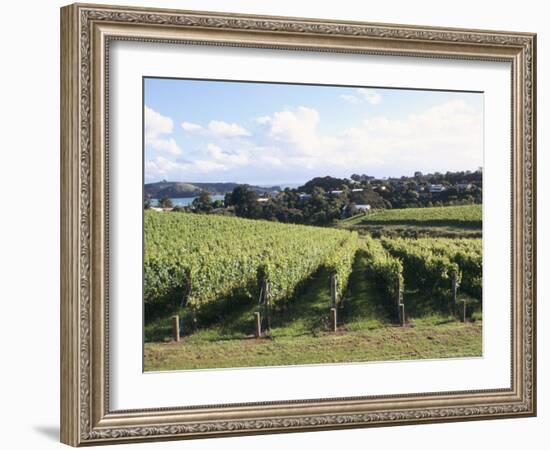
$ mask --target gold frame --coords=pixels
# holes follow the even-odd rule
[[[74,446],[141,441],[335,429],[358,427],[530,416],[536,415],[536,286],[535,133],[536,34],[525,33],[409,26],[218,13],[75,4],[61,8],[61,441]],[[106,293],[108,282],[108,221],[107,208],[108,118],[107,103],[109,42],[115,39],[265,48],[504,61],[510,62],[512,69],[512,237],[512,383],[509,389],[278,402],[151,410],[110,411],[108,395],[108,303]]]

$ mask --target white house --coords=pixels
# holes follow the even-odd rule
[[[463,191],[470,190],[472,187],[473,186],[469,183],[458,183],[456,187],[457,187],[457,190],[465,190]]]
[[[432,193],[439,193],[445,191],[445,187],[441,184],[433,184],[429,186],[429,192]]]
[[[369,211],[371,209],[371,205],[369,204],[356,204],[355,206],[357,210],[364,211]]]

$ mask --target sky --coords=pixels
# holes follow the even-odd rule
[[[475,170],[483,165],[483,93],[411,90],[372,87],[351,87],[178,79],[144,78],[144,178],[146,183],[162,180],[196,182],[234,182],[263,185],[299,184],[317,176],[349,177],[354,173],[383,177],[411,175],[417,170],[424,173],[466,170]]]

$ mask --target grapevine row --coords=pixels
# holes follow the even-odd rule
[[[457,279],[460,283],[461,290],[476,298],[481,299],[482,293],[482,244],[480,239],[453,239],[437,238],[401,239],[385,239],[383,241],[386,247],[395,254],[409,261],[409,267],[408,274],[410,278],[424,283],[435,282],[437,277],[441,277],[445,280],[456,273]],[[432,272],[430,276],[423,276],[423,270]]]
[[[481,239],[418,239],[419,244],[429,246],[434,253],[447,255],[452,262],[456,263],[459,267],[462,275],[461,288],[463,291],[476,298],[481,299],[482,295],[482,243]]]
[[[399,259],[389,254],[383,246],[380,241],[369,236],[364,236],[364,247],[367,260],[367,265],[372,273],[375,277],[378,285],[383,287],[388,295],[393,299],[397,294],[397,289],[403,289],[404,278],[403,277],[403,265]]]
[[[146,211],[144,218],[145,244],[144,259],[144,298],[146,305],[154,306],[178,296],[184,298],[186,303],[196,308],[227,298],[244,295],[250,297],[257,295],[258,277],[266,277],[270,283],[270,301],[277,302],[290,299],[295,291],[323,266],[335,272],[340,279],[339,283],[343,290],[350,272],[358,241],[357,235],[347,231],[220,216],[192,214],[165,214]]]
[[[434,252],[427,246],[414,239],[398,238],[393,239],[383,238],[381,240],[385,248],[394,256],[400,259],[403,263],[405,283],[410,287],[419,288],[433,292],[439,288],[446,289],[450,288],[453,279],[460,283],[461,272],[458,264],[454,262],[445,254]]]

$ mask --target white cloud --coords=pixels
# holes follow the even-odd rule
[[[238,166],[246,165],[249,161],[248,154],[247,152],[243,150],[231,152],[227,152],[217,145],[210,142],[207,146],[208,155],[215,161],[220,164],[223,164],[226,169],[232,168]]]
[[[251,136],[250,132],[241,126],[235,123],[229,123],[217,120],[211,120],[206,128],[203,127],[199,124],[184,121],[181,125],[182,128],[189,133],[197,134],[214,139],[241,138]]]
[[[206,140],[181,162],[174,162],[161,155],[146,162],[146,172],[148,179],[168,178],[177,180],[215,178],[223,172],[226,180],[242,181],[261,180],[263,176],[267,182],[284,181],[306,177],[327,175],[344,176],[357,172],[384,175],[399,175],[421,171],[471,170],[483,164],[483,119],[481,110],[461,100],[452,100],[401,118],[396,118],[380,115],[364,120],[354,127],[329,132],[317,110],[303,106],[290,110],[279,111],[256,119],[259,130],[252,135],[243,133],[238,125],[219,122],[211,127],[219,134],[212,131],[210,126],[214,121],[198,130]],[[158,150],[170,155],[178,153],[170,143],[171,139],[165,139],[166,143],[156,145]],[[219,136],[239,136],[239,140],[225,140]]]
[[[145,112],[144,116],[145,126],[145,136],[146,140],[158,138],[160,135],[172,133],[173,129],[173,122],[171,118],[164,116],[150,108],[145,105]]]
[[[271,124],[268,133],[271,138],[283,145],[287,146],[288,150],[295,154],[314,154],[320,150],[319,139],[316,128],[320,120],[319,112],[312,108],[301,106],[294,111],[283,111],[274,113],[270,120],[265,123]]]
[[[208,129],[214,136],[222,138],[226,138],[243,137],[250,136],[250,133],[245,129],[239,125],[235,123],[227,123],[223,121],[211,120],[208,125]]]
[[[361,102],[360,98],[353,95],[345,94],[341,94],[339,97],[342,99],[354,104],[357,104]]]
[[[339,137],[341,146],[352,149],[350,153],[355,155],[359,163],[366,156],[373,158],[386,167],[402,167],[402,173],[408,173],[416,167],[425,168],[422,170],[457,170],[471,169],[482,165],[483,147],[483,122],[481,113],[474,110],[461,100],[454,100],[428,109],[418,114],[412,114],[403,119],[390,119],[381,116],[365,120],[360,127],[345,130]]]
[[[271,122],[271,118],[268,116],[262,116],[255,119],[256,123],[263,125],[267,124]]]
[[[147,160],[145,163],[145,172],[149,178],[161,177],[178,170],[180,168],[180,164],[161,156],[157,156],[154,160]]]
[[[197,131],[202,130],[202,126],[198,124],[187,122],[183,121],[185,122],[182,122],[181,126],[184,130],[189,132],[193,132]]]
[[[167,139],[151,139],[147,140],[147,145],[154,150],[177,156],[182,154],[182,151],[173,138]]]
[[[247,149],[232,151],[226,151],[216,144],[210,143],[204,149],[197,154],[196,159],[183,161],[173,160],[160,155],[146,161],[145,166],[146,179],[154,179],[165,178],[173,180],[183,180],[198,176],[215,172],[225,172],[229,170],[245,166],[250,163],[249,150]]]
[[[202,173],[205,174],[209,173],[214,172],[226,171],[228,168],[222,164],[215,161],[207,160],[195,160],[192,164],[188,165],[184,169],[188,172],[194,174],[198,174]]]
[[[355,95],[349,94],[343,94],[338,97],[353,104],[368,103],[371,105],[376,105],[380,104],[382,100],[382,96],[374,90],[366,88],[356,88],[355,91]]]
[[[156,151],[167,153],[173,155],[180,155],[182,152],[174,139],[164,136],[171,134],[173,130],[173,122],[171,118],[164,116],[145,105],[144,123],[145,133],[145,145]]]
[[[377,92],[370,89],[364,88],[358,88],[357,91],[363,100],[372,105],[376,105],[382,102],[382,96],[378,93]]]
[[[145,171],[146,179],[151,180],[157,180],[163,178],[174,180],[180,180],[184,181],[191,175],[193,176],[215,172],[226,171],[227,169],[224,165],[213,160],[197,160],[189,162],[183,162],[173,161],[162,156],[158,156],[145,162]]]
[[[352,172],[361,168],[366,171],[378,168],[387,173],[407,173],[417,170],[466,170],[482,165],[483,135],[483,123],[481,113],[471,108],[462,100],[447,102],[401,119],[391,119],[379,116],[363,121],[358,127],[346,129],[337,134],[326,135],[321,133],[321,117],[316,110],[304,107],[291,111],[276,112],[270,118],[266,144],[262,148],[262,162],[276,168],[282,160],[285,167],[315,170],[325,173],[332,173],[336,170]],[[255,162],[259,155],[254,155]]]

